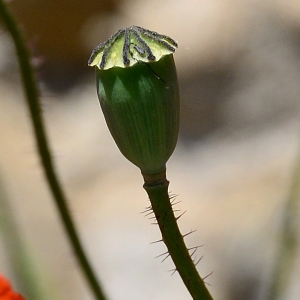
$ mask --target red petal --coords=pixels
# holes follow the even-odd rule
[[[25,300],[25,298],[19,294],[14,292],[10,283],[4,276],[0,274],[0,300]]]

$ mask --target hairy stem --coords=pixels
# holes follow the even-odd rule
[[[44,127],[44,122],[42,117],[39,96],[39,92],[37,87],[33,69],[30,62],[31,60],[25,41],[14,18],[5,5],[4,0],[0,0],[0,15],[4,24],[11,35],[16,49],[17,56],[19,61],[21,76],[29,109],[34,132],[38,150],[44,170],[47,181],[54,198],[57,207],[64,227],[79,263],[85,276],[96,299],[101,300],[105,300],[105,297],[100,285],[84,251],[68,208],[66,198],[55,171],[46,134]]]
[[[148,194],[154,214],[158,223],[162,236],[162,238],[175,265],[176,269],[180,275],[186,287],[194,300],[211,300],[213,299],[206,287],[204,282],[200,276],[185,244],[182,234],[181,234],[175,217],[173,211],[168,192],[168,187],[169,183],[164,177],[158,178],[157,175],[153,182],[151,180],[151,176],[144,176],[145,181],[144,188]]]

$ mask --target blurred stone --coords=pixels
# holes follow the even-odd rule
[[[277,19],[284,22],[290,27],[294,29],[299,32],[300,32],[300,2],[297,0],[288,0],[284,1],[278,0],[272,1],[274,0],[269,0],[268,3],[268,8],[270,12],[274,14]]]
[[[51,2],[44,0],[12,1],[11,6],[25,28],[30,46],[37,55],[41,55],[42,64],[38,68],[39,78],[56,91],[64,91],[79,83],[84,74],[93,75],[93,71],[86,65],[92,48],[122,27],[135,24],[170,36],[178,41],[179,47],[175,54],[181,89],[181,134],[188,141],[197,141],[220,129],[228,131],[239,131],[243,134],[269,126],[298,114],[300,107],[297,97],[299,93],[300,60],[299,7],[298,1],[291,0],[283,2],[278,1],[228,0],[167,0],[163,2],[156,0],[99,1],[93,0],[82,3],[67,0]]]
[[[100,20],[108,14],[117,14],[120,0],[89,0],[85,1],[57,0],[50,1],[46,0],[23,0],[21,1],[13,1],[9,4],[18,20],[24,29],[29,44],[34,54],[44,57],[45,61],[41,71],[41,77],[45,81],[52,87],[57,90],[64,90],[68,87],[72,86],[83,73],[87,72],[87,61],[91,50],[86,49],[83,45],[81,34],[81,30],[84,24],[92,17],[97,15]],[[102,23],[101,30],[98,30],[98,40],[95,41],[95,46],[110,33],[109,27],[109,23]]]

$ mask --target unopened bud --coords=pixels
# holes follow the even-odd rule
[[[140,168],[143,174],[157,174],[163,172],[166,167],[166,163],[173,152],[177,141],[179,126],[179,90],[176,69],[173,56],[177,43],[169,37],[136,26],[132,26],[120,30],[106,41],[98,45],[93,51],[89,61],[89,66],[96,66],[96,72],[97,92],[102,110],[109,129],[118,147],[124,156],[134,164]]]

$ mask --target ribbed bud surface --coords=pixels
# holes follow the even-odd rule
[[[173,152],[177,141],[179,125],[179,92],[176,68],[172,54],[166,54],[157,59],[152,55],[150,61],[136,60],[134,53],[145,56],[151,52],[151,44],[149,50],[134,36],[134,43],[130,43],[130,34],[127,35],[128,46],[119,47],[123,54],[123,60],[130,63],[122,67],[115,66],[106,69],[104,63],[100,69],[101,61],[100,57],[96,59],[98,66],[96,70],[97,92],[102,110],[109,129],[117,145],[124,156],[134,164],[140,168],[143,174],[156,174],[164,171],[167,161]],[[151,40],[157,52],[158,45],[164,49],[165,45]],[[119,50],[109,44],[115,54]],[[167,41],[174,41],[168,37],[156,34],[160,37],[167,38]],[[130,60],[126,59],[123,51],[127,49],[125,54],[129,56]],[[117,41],[123,40],[121,35]],[[131,60],[136,63],[130,65]],[[94,57],[98,56],[93,52]],[[102,58],[102,62],[107,60]],[[124,40],[126,41],[126,34]]]

